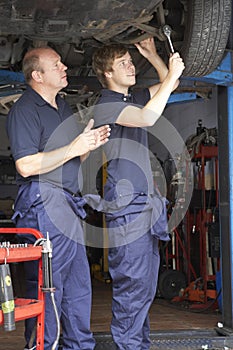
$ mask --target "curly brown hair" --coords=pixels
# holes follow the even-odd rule
[[[126,54],[128,50],[124,45],[120,44],[111,44],[100,47],[96,50],[93,55],[92,60],[92,68],[103,87],[107,88],[106,78],[104,73],[107,72],[111,72],[113,63],[116,58],[120,58]]]

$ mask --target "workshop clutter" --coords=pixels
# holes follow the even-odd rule
[[[173,294],[168,298],[176,302],[189,301],[193,307],[199,307],[201,303],[203,308],[210,303],[218,307],[217,300],[220,300],[221,288],[216,286],[216,275],[220,269],[220,237],[218,207],[219,206],[218,189],[218,159],[217,132],[216,128],[208,129],[202,126],[202,121],[199,120],[196,134],[192,135],[187,139],[186,144],[187,149],[190,155],[191,162],[187,162],[183,156],[182,169],[177,169],[172,178],[169,185],[170,201],[173,207],[180,198],[177,198],[177,189],[180,183],[182,184],[184,193],[183,198],[185,202],[185,190],[188,180],[192,175],[193,183],[193,189],[190,203],[186,212],[182,220],[171,233],[171,242],[161,247],[162,265],[161,272],[159,279],[160,292],[162,296],[167,297],[169,291],[173,290]],[[172,271],[178,271],[180,274],[167,274],[164,278],[164,273],[169,269]],[[184,277],[181,284],[181,273]],[[168,209],[172,212],[172,207]]]
[[[42,233],[32,228],[0,228],[0,235],[4,236],[6,240],[0,244],[0,285],[1,289],[0,294],[1,307],[0,314],[0,325],[4,324],[4,331],[11,331],[15,329],[18,321],[37,316],[36,329],[36,333],[37,337],[36,342],[36,350],[44,350],[44,321],[45,299],[44,293],[42,289],[43,284],[42,261],[43,248],[39,246],[30,245],[26,243],[10,243],[10,237],[14,235],[27,234],[31,234],[38,240],[44,239]],[[13,291],[9,264],[17,262],[32,261],[37,259],[38,263],[38,296],[37,300],[23,298],[13,297]]]

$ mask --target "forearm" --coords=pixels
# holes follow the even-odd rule
[[[151,99],[142,109],[134,106],[127,106],[121,113],[117,119],[116,123],[122,125],[129,127],[148,127],[154,125],[161,115],[166,105],[174,86],[176,79],[172,74],[168,74],[166,78],[155,95]]]
[[[169,70],[168,68],[160,57],[157,54],[153,56],[148,57],[148,61],[152,64],[157,71],[160,81],[160,83],[158,83],[149,87],[150,94],[151,98],[153,98],[161,88],[162,84],[166,79],[169,72]],[[180,82],[179,79],[175,79],[177,80],[174,80],[174,84],[171,91],[172,92],[178,87]]]
[[[168,68],[164,62],[159,55],[155,54],[156,55],[152,55],[147,58],[148,60],[156,70],[157,71],[160,82],[161,83],[158,83],[149,87],[150,94],[151,98],[158,92],[161,86],[161,85],[165,80],[167,76],[169,71]],[[177,88],[179,84],[179,80],[177,79],[174,83],[172,90],[173,91]]]
[[[148,56],[147,59],[150,63],[156,70],[158,74],[159,80],[161,82],[163,82],[165,79],[168,73],[168,68],[160,56],[156,53],[156,54]]]
[[[110,134],[110,129],[108,125],[105,125],[97,129],[91,130],[89,125],[83,133],[78,136],[69,144],[60,148],[47,152],[41,152],[21,158],[16,161],[16,167],[18,172],[24,177],[41,174],[47,173],[61,166],[70,160],[76,157],[80,156],[82,162],[88,156],[90,151],[94,150],[108,141],[108,138]]]
[[[151,111],[156,112],[156,115],[151,122],[151,126],[152,125],[157,121],[159,115],[160,116],[163,112],[165,107],[172,92],[177,81],[177,79],[173,76],[168,74],[165,80],[161,83],[159,88],[157,92],[148,102],[144,107],[141,112],[146,112],[146,115],[148,114],[147,111]],[[149,114],[151,119],[152,114],[150,113]],[[145,119],[147,117],[145,116],[144,116]],[[149,120],[146,121],[149,122]]]
[[[35,175],[44,174],[49,172],[63,165],[72,158],[70,151],[70,146],[65,146],[63,147],[52,151],[46,152],[41,152],[21,158],[16,161],[16,168],[20,175],[24,177],[27,177]]]
[[[156,70],[158,74],[160,82],[163,82],[166,77],[168,72],[168,68],[160,56],[158,55],[154,41],[155,40],[151,37],[144,40],[140,42],[135,44],[135,45],[141,54],[141,55],[145,57]]]

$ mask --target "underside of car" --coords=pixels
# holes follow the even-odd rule
[[[81,95],[85,95],[85,79],[89,79],[94,76],[91,66],[92,54],[94,49],[106,43],[122,43],[128,46],[136,66],[137,78],[143,77],[150,70],[150,65],[138,52],[133,44],[145,38],[154,37],[157,50],[166,63],[171,51],[168,40],[163,30],[164,26],[168,25],[171,30],[171,40],[175,50],[179,52],[185,63],[184,76],[193,77],[198,77],[206,75],[213,71],[218,66],[227,50],[232,48],[229,38],[231,25],[231,18],[232,0],[130,0],[126,1],[120,0],[85,0],[81,1],[73,0],[0,0],[1,13],[0,18],[0,69],[15,72],[20,72],[23,55],[31,47],[38,47],[48,45],[55,49],[61,56],[63,61],[68,67],[68,74],[69,78],[78,77],[81,85]]]
[[[91,58],[90,53],[92,49],[104,43],[113,42],[119,42],[131,45],[145,37],[154,36],[158,47],[164,54],[164,48],[168,50],[167,39],[161,28],[166,24],[170,25],[172,29],[171,37],[176,51],[181,52],[186,64],[186,75],[195,76],[207,74],[216,67],[221,59],[227,44],[231,15],[231,0],[130,0],[126,1],[112,0],[85,1],[65,0],[0,0],[1,9],[0,24],[0,67],[5,68],[16,69],[28,47],[48,44],[60,51],[66,64],[78,74],[80,69],[87,69]]]

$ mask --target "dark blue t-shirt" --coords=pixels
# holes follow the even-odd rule
[[[15,161],[23,157],[41,152],[47,152],[64,146],[70,143],[80,132],[78,121],[68,104],[58,94],[56,98],[58,109],[54,108],[48,103],[36,92],[28,85],[27,89],[17,102],[13,106],[10,111],[7,120],[7,133],[10,141],[12,154]],[[46,174],[33,176],[26,178],[17,173],[17,184],[19,185],[35,181],[43,181],[52,183],[57,186],[62,187],[74,193],[79,192],[82,185],[82,177],[80,169],[80,158],[76,157],[66,163],[62,166]]]
[[[111,200],[117,197],[135,193],[140,193],[149,194],[153,193],[153,181],[149,156],[147,132],[145,128],[139,128],[122,126],[115,123],[122,110],[129,104],[138,105],[141,109],[150,99],[149,89],[144,89],[127,97],[120,93],[105,89],[102,89],[100,97],[94,110],[95,127],[105,124],[110,124],[111,128],[111,133],[109,142],[104,145],[104,148],[108,164],[107,168],[108,176],[104,191],[106,200]]]

